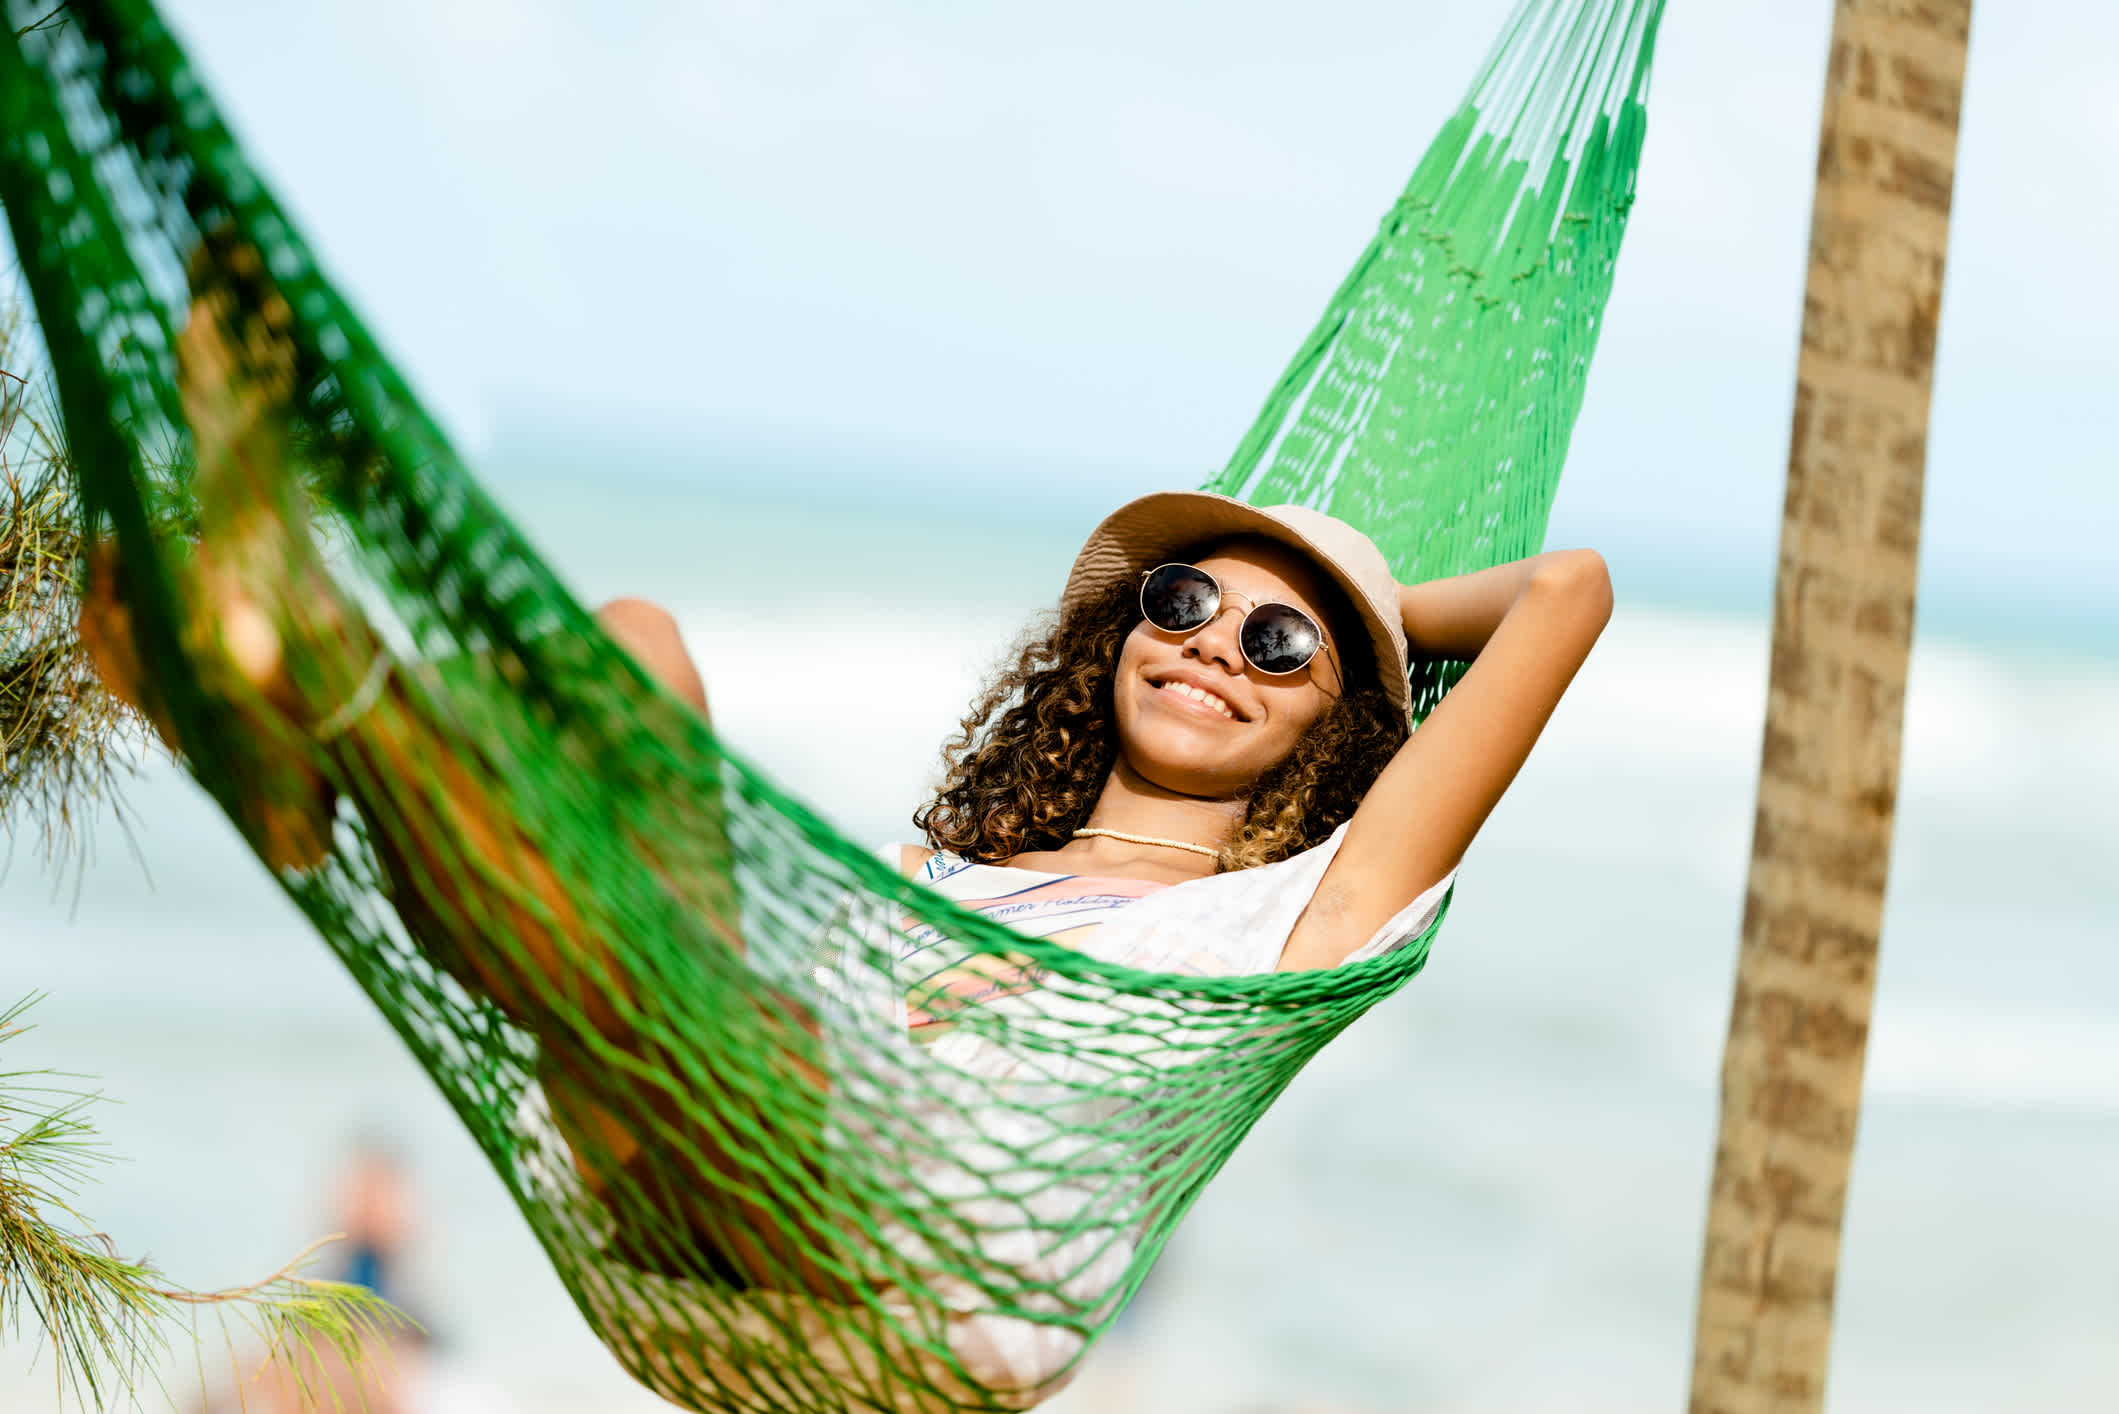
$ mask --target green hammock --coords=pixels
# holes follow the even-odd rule
[[[583,1312],[627,1369],[664,1396],[697,1410],[992,1409],[1034,1404],[1118,1314],[1180,1218],[1262,1112],[1321,1045],[1421,969],[1432,934],[1381,959],[1321,972],[1212,979],[1145,974],[1013,934],[899,878],[735,756],[609,642],[470,476],[273,201],[148,0],[73,0],[0,0],[0,191],[81,474],[92,543],[84,621],[115,681],[131,673],[144,705],[441,1088],[509,1188]],[[1534,551],[1541,540],[1631,201],[1659,0],[1527,0],[1211,490],[1332,510],[1372,533],[1403,580],[1458,573]],[[1037,981],[956,1016],[976,1064],[912,1046],[892,1021],[896,944],[915,928],[959,964]],[[1041,1368],[1002,1370],[966,1331],[1044,1337]],[[1426,663],[1415,672],[1423,712],[1462,665]]]

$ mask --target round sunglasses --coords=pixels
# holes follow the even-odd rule
[[[1270,601],[1253,604],[1239,627],[1238,644],[1246,663],[1264,675],[1278,677],[1300,672],[1326,646],[1322,628],[1312,617],[1292,605]],[[1151,625],[1166,632],[1183,634],[1197,631],[1219,616],[1225,594],[1215,577],[1195,565],[1168,562],[1144,572],[1140,598],[1142,614]]]

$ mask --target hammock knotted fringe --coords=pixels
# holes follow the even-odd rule
[[[1430,939],[1337,971],[1218,979],[1147,974],[1016,935],[905,882],[739,760],[614,647],[479,488],[254,173],[148,0],[75,0],[43,23],[45,4],[0,0],[0,198],[38,318],[91,522],[85,628],[108,675],[126,682],[439,1085],[512,1192],[575,1298],[620,1361],[660,1394],[700,1411],[1025,1408],[1053,1388],[1130,1297],[1181,1216],[1262,1112],[1325,1041],[1421,969]],[[1541,540],[1630,206],[1660,0],[1527,0],[1211,490],[1324,508],[1369,530],[1404,580],[1461,572],[1533,551]],[[893,958],[913,930],[950,965],[1013,981],[930,1050],[904,1039]],[[1415,672],[1423,712],[1462,666],[1429,662]]]

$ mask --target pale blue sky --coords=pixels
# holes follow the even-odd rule
[[[358,7],[168,0],[168,8],[243,134],[334,270],[503,493],[508,450],[534,438],[655,450],[707,478],[830,476],[788,464],[907,478],[1045,478],[1043,495],[1102,502],[1159,485],[1193,485],[1219,463],[1464,84],[1507,12],[1504,0],[1306,0],[1305,5],[1089,0],[1064,8],[798,0],[581,6],[549,0],[375,0]],[[1770,574],[1785,448],[1829,0],[1672,0],[1663,30],[1639,203],[1556,521],[1555,538],[1620,543],[1706,573]],[[2119,223],[2119,9],[2097,0],[2017,0],[1980,7],[1974,33],[1929,470],[1930,585],[2093,620],[2119,618],[2119,478],[2113,477],[2119,290],[2108,248]]]

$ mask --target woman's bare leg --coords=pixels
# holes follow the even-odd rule
[[[845,1286],[802,1253],[836,1247],[814,1216],[723,1192],[749,1166],[697,1113],[744,1109],[765,1135],[794,1124],[789,1143],[816,1153],[825,1077],[803,1057],[815,1025],[792,999],[753,997],[766,1026],[788,1032],[788,1072],[810,1082],[768,1114],[754,1097],[671,1094],[683,1071],[648,1054],[627,1019],[635,1003],[612,949],[596,935],[545,852],[495,793],[494,762],[481,769],[393,668],[372,700],[318,743],[316,729],[356,698],[361,673],[384,652],[377,637],[320,567],[301,506],[291,503],[278,412],[252,375],[236,376],[216,319],[229,311],[202,298],[184,335],[179,364],[200,461],[202,509],[202,541],[180,575],[193,616],[185,642],[208,693],[236,716],[227,733],[249,744],[238,821],[258,853],[277,870],[314,868],[327,852],[340,787],[361,812],[402,921],[432,959],[474,994],[489,998],[540,1040],[544,1081],[559,1125],[592,1189],[608,1199],[625,1237],[626,1207],[650,1196],[646,1228],[687,1230],[707,1252],[701,1266],[761,1285],[843,1297]],[[602,615],[607,630],[675,695],[704,713],[704,689],[667,615],[640,601],[617,601]],[[145,709],[154,708],[109,562],[83,602],[83,634],[113,690]],[[636,840],[645,865],[684,901],[733,899],[724,877],[702,883],[668,877],[660,851]],[[644,1084],[596,1057],[605,1045],[633,1051],[664,1084]],[[346,676],[335,687],[294,680],[290,658]],[[719,831],[719,797],[672,812]],[[706,918],[710,930],[742,947],[732,907]],[[166,713],[156,725],[179,747]]]
[[[675,1057],[657,1058],[656,1043],[632,1021],[643,1003],[624,967],[533,837],[489,782],[431,722],[413,693],[395,681],[332,748],[391,884],[392,899],[411,936],[474,993],[491,998],[540,1041],[539,1082],[584,1181],[618,1221],[618,1248],[639,1265],[842,1299],[850,1293],[806,1252],[834,1250],[818,1218],[768,1194],[746,1196],[756,1174],[731,1136],[747,1128],[809,1153],[820,1151],[826,1076],[805,1057],[816,1025],[795,1000],[731,986],[723,1000],[755,1009],[757,1043],[778,1053],[793,1087],[767,1101],[733,1086],[714,1093],[679,1090],[691,1068]],[[703,715],[705,692],[668,614],[636,599],[608,606],[598,619],[646,671]],[[634,839],[639,865],[717,937],[742,949],[723,843],[678,857],[713,861],[710,878],[683,877],[652,841]],[[704,794],[696,802],[673,802],[666,815],[670,828],[712,838],[725,828],[718,795]],[[646,1080],[610,1063],[602,1048],[614,1048],[645,1063]],[[659,712],[664,704],[643,700],[641,712]],[[825,1182],[813,1168],[807,1190]]]

